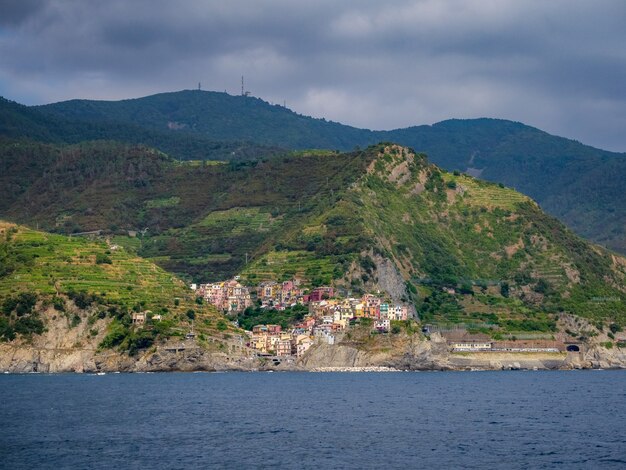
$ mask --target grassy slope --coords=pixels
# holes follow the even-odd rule
[[[23,293],[31,293],[38,296],[39,301],[51,303],[55,297],[67,299],[82,291],[94,299],[90,308],[116,318],[109,327],[121,329],[127,336],[132,333],[127,327],[131,310],[150,310],[155,314],[162,314],[163,322],[158,325],[158,338],[185,334],[190,328],[188,310],[195,310],[195,331],[206,336],[216,336],[231,328],[211,306],[198,305],[192,292],[176,277],[151,263],[120,248],[116,249],[103,242],[90,241],[84,238],[51,234],[0,221],[0,304]],[[108,258],[109,262],[97,263],[98,257]]]
[[[481,178],[503,183],[520,191],[538,201],[544,210],[558,218],[581,235],[618,251],[626,252],[626,238],[624,234],[624,221],[626,217],[626,194],[623,190],[620,175],[626,174],[626,155],[601,150],[567,139],[550,135],[537,129],[514,122],[491,119],[445,121],[431,126],[423,126],[388,132],[388,139],[427,153],[432,161],[448,170],[473,168],[481,171]]]

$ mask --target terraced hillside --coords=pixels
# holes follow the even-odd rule
[[[532,200],[510,189],[462,174],[446,172],[428,163],[425,156],[390,143],[344,154],[329,152],[298,152],[248,163],[180,163],[150,148],[98,142],[73,146],[59,146],[7,141],[5,156],[0,162],[3,195],[0,211],[6,218],[65,233],[96,231],[167,270],[198,282],[210,282],[240,273],[250,283],[301,276],[310,287],[331,283],[350,293],[382,290],[395,300],[411,301],[424,321],[505,325],[508,330],[551,332],[561,311],[603,322],[624,323],[624,259],[585,242],[554,219],[544,214]]]
[[[332,152],[296,152],[279,157],[242,164],[218,162],[178,162],[155,150],[109,142],[99,142],[67,146],[6,141],[0,157],[0,215],[12,220],[56,232],[69,233],[99,230],[116,236],[116,242],[153,260],[168,270],[198,281],[221,278],[234,274],[274,242],[278,235],[304,218],[320,203],[327,204],[364,169],[369,157],[365,153],[339,154]],[[127,237],[129,230],[137,237]]]
[[[68,331],[85,322],[89,325],[89,337],[98,338],[101,348],[114,348],[132,352],[171,337],[183,337],[192,328],[191,321],[195,320],[194,329],[203,340],[220,337],[234,328],[210,306],[197,303],[191,290],[172,274],[110,242],[94,241],[81,237],[51,234],[0,221],[0,341],[44,333],[48,323],[65,316]],[[146,322],[152,326],[147,329],[136,329],[131,326],[132,312],[146,312]]]
[[[600,248],[587,244],[553,218],[544,214],[532,200],[512,190],[458,173],[448,173],[428,163],[425,157],[402,147],[390,144],[367,149],[375,154],[363,175],[338,195],[332,205],[321,207],[298,227],[284,233],[274,249],[256,260],[244,270],[244,276],[252,282],[269,278],[280,279],[294,275],[303,275],[316,283],[332,282],[354,292],[383,290],[399,299],[412,299],[422,320],[443,323],[466,323],[485,327],[499,325],[510,331],[554,331],[559,313],[568,312],[600,322],[616,322],[623,325],[626,320],[625,293],[626,261]]]

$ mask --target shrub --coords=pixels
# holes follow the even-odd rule
[[[82,309],[86,309],[99,299],[95,294],[89,294],[83,290],[78,292],[72,291],[68,292],[68,297],[72,299],[78,308]]]
[[[142,330],[132,334],[128,338],[128,351],[130,355],[135,355],[139,350],[148,348],[154,344],[155,337],[155,333],[151,331],[147,330]]]
[[[503,297],[508,298],[510,294],[510,287],[508,283],[506,282],[502,282],[500,286],[500,292]]]
[[[118,322],[114,321],[109,328],[111,328],[100,344],[99,347],[103,349],[108,349],[113,348],[121,344],[126,338],[129,333],[129,331],[125,326]]]
[[[22,316],[31,313],[35,305],[37,300],[37,295],[30,293],[20,293],[18,296],[5,299],[2,306],[2,311],[5,315],[9,315],[15,311],[18,316]]]
[[[14,340],[16,336],[14,329],[10,323],[9,319],[0,316],[0,341],[9,341]]]
[[[540,278],[537,282],[533,289],[534,291],[538,293],[545,294],[549,291],[550,287],[550,286],[546,280],[542,278]]]
[[[110,257],[103,253],[97,253],[96,256],[96,264],[112,264],[112,261]]]
[[[60,312],[64,312],[65,310],[65,302],[63,298],[58,296],[54,296],[52,301],[53,307],[56,310]]]

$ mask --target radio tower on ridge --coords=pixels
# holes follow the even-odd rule
[[[250,93],[249,91],[245,91],[244,84],[244,77],[242,74],[241,81],[241,96],[243,96],[245,97],[250,95]]]

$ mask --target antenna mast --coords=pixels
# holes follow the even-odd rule
[[[241,81],[241,95],[243,96],[245,95],[244,88],[244,77],[242,74]]]

